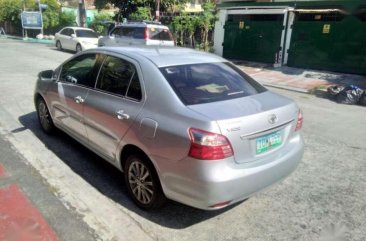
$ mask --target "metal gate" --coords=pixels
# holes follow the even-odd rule
[[[261,14],[229,14],[224,27],[225,31],[224,36],[223,51],[223,55],[225,58],[236,59],[269,63],[282,63],[282,50],[283,46],[282,43],[284,38],[283,34],[284,26],[284,20],[285,14],[282,12],[278,14],[263,13]]]
[[[366,10],[362,8],[352,14],[348,14],[339,9],[319,10],[297,10],[293,28],[291,41],[288,58],[288,65],[296,67],[321,69],[344,72],[362,74],[366,74]]]

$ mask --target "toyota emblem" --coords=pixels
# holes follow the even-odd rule
[[[276,115],[274,114],[273,114],[269,116],[268,121],[270,124],[275,124],[276,123],[278,119]]]

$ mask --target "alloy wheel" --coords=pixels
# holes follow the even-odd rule
[[[130,165],[128,171],[128,185],[129,185],[134,196],[139,202],[146,205],[147,204],[151,203],[152,199],[153,199],[154,191],[153,183],[151,175],[147,167],[141,162],[137,160],[133,160]]]

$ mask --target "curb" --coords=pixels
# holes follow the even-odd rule
[[[311,90],[299,88],[286,86],[273,84],[265,83],[261,83],[265,86],[281,89],[286,90],[302,93],[309,94],[310,94],[314,91]]]
[[[30,38],[24,38],[16,36],[6,35],[8,36],[3,39],[11,39],[25,42],[32,43],[43,44],[54,45],[55,43],[55,41],[53,40],[40,39]]]

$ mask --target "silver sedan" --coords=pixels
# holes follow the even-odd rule
[[[47,133],[51,133],[57,127],[65,132],[118,168],[123,172],[129,194],[135,203],[143,209],[153,209],[161,206],[168,198],[198,208],[208,210],[219,209],[243,200],[286,177],[295,169],[302,157],[304,144],[301,135],[303,117],[297,105],[291,100],[271,92],[223,58],[210,54],[182,48],[143,48],[121,47],[109,48],[105,47],[86,51],[75,55],[55,69],[41,72],[36,85],[34,99],[41,127]]]

